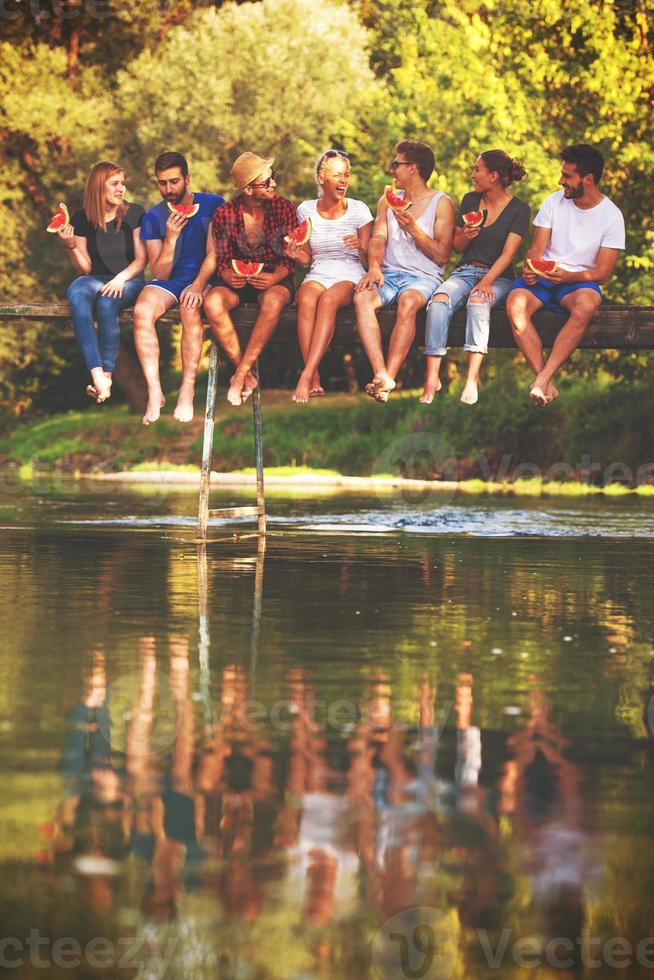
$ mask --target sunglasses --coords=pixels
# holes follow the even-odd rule
[[[248,186],[252,188],[269,188],[276,179],[277,175],[275,169],[271,167],[271,174],[265,181],[257,183],[250,183]]]
[[[411,161],[401,161],[393,160],[389,168],[392,173],[400,166],[405,165],[412,165]]]
[[[349,162],[349,155],[344,151],[336,149],[329,149],[321,156],[317,165],[317,170],[319,172],[325,160],[341,158]]]

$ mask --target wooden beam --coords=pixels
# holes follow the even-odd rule
[[[654,350],[654,306],[615,306],[603,305],[589,326],[581,347],[591,349]],[[67,303],[33,304],[15,302],[0,304],[0,321],[68,319],[69,309]],[[496,348],[515,348],[513,336],[504,308],[499,308],[492,313],[490,346]],[[351,306],[340,311],[333,343],[346,346],[358,344],[353,310]],[[277,344],[296,345],[296,308],[292,306],[284,311],[272,342]],[[539,312],[534,321],[546,346],[551,345],[563,321],[562,315],[549,312]],[[258,307],[253,304],[244,304],[234,313],[234,322],[241,339],[247,338],[257,315]],[[464,341],[465,313],[461,311],[454,316],[450,331],[451,347],[462,346]],[[380,311],[379,320],[383,336],[387,339],[394,325],[395,309],[389,307]],[[421,311],[418,317],[417,344],[423,344],[425,312]],[[160,323],[178,323],[178,314],[173,311],[161,318]],[[131,323],[132,313],[128,310],[121,314],[121,322]]]

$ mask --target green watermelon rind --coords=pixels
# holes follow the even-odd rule
[[[70,222],[70,216],[66,205],[61,201],[46,230],[47,232],[54,233],[67,226]],[[60,222],[56,224],[55,223],[60,216],[63,215],[64,219],[63,223]]]

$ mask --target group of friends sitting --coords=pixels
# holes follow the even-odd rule
[[[457,209],[448,195],[427,186],[436,162],[432,149],[422,142],[399,141],[390,167],[395,189],[379,198],[375,218],[365,202],[347,198],[351,175],[350,159],[341,148],[322,152],[314,168],[319,197],[296,206],[278,194],[274,160],[244,151],[230,168],[235,194],[227,203],[220,195],[191,191],[188,163],[179,152],[163,152],[155,160],[154,171],[162,201],[146,212],[141,205],[127,202],[125,170],[118,162],[102,161],[93,166],[85,185],[83,205],[57,233],[79,275],[67,289],[72,322],[91,380],[86,392],[100,404],[110,396],[120,333],[118,314],[134,305],[134,342],[149,390],[143,424],[156,422],[165,403],[160,379],[157,319],[178,304],[181,322],[182,380],[174,415],[181,423],[192,420],[195,382],[204,338],[203,314],[234,368],[226,398],[233,406],[244,404],[258,383],[252,370],[287,305],[294,301],[296,263],[309,267],[297,292],[297,328],[304,367],[292,397],[299,404],[324,394],[318,368],[333,336],[338,309],[353,303],[359,335],[373,371],[365,392],[380,403],[387,401],[415,337],[417,312],[427,306],[425,336],[426,376],[420,402],[430,404],[441,387],[439,375],[453,312],[467,305],[465,344],[469,366],[460,401],[469,405],[477,403],[480,368],[488,346],[491,308],[504,299],[516,342],[534,374],[529,396],[543,406],[559,395],[552,378],[578,345],[602,298],[600,284],[607,281],[625,244],[624,218],[617,206],[598,189],[605,162],[596,148],[582,143],[564,148],[558,190],[546,197],[535,218],[533,237],[517,279],[512,264],[529,228],[530,206],[510,192],[512,185],[527,176],[523,164],[500,149],[481,152],[471,171],[472,188]],[[532,317],[542,307],[566,315],[547,359]],[[242,302],[259,304],[258,316],[243,350],[230,314]],[[396,304],[396,317],[386,354],[376,313],[387,304]],[[452,249],[461,257],[449,277],[443,277]],[[307,241],[293,232],[301,225],[311,233]],[[154,278],[146,284],[143,274],[147,263]]]

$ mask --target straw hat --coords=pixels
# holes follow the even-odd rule
[[[272,166],[275,158],[264,158],[260,157],[254,153],[247,151],[239,156],[234,163],[230,171],[236,189],[241,189],[254,181],[268,168]]]

